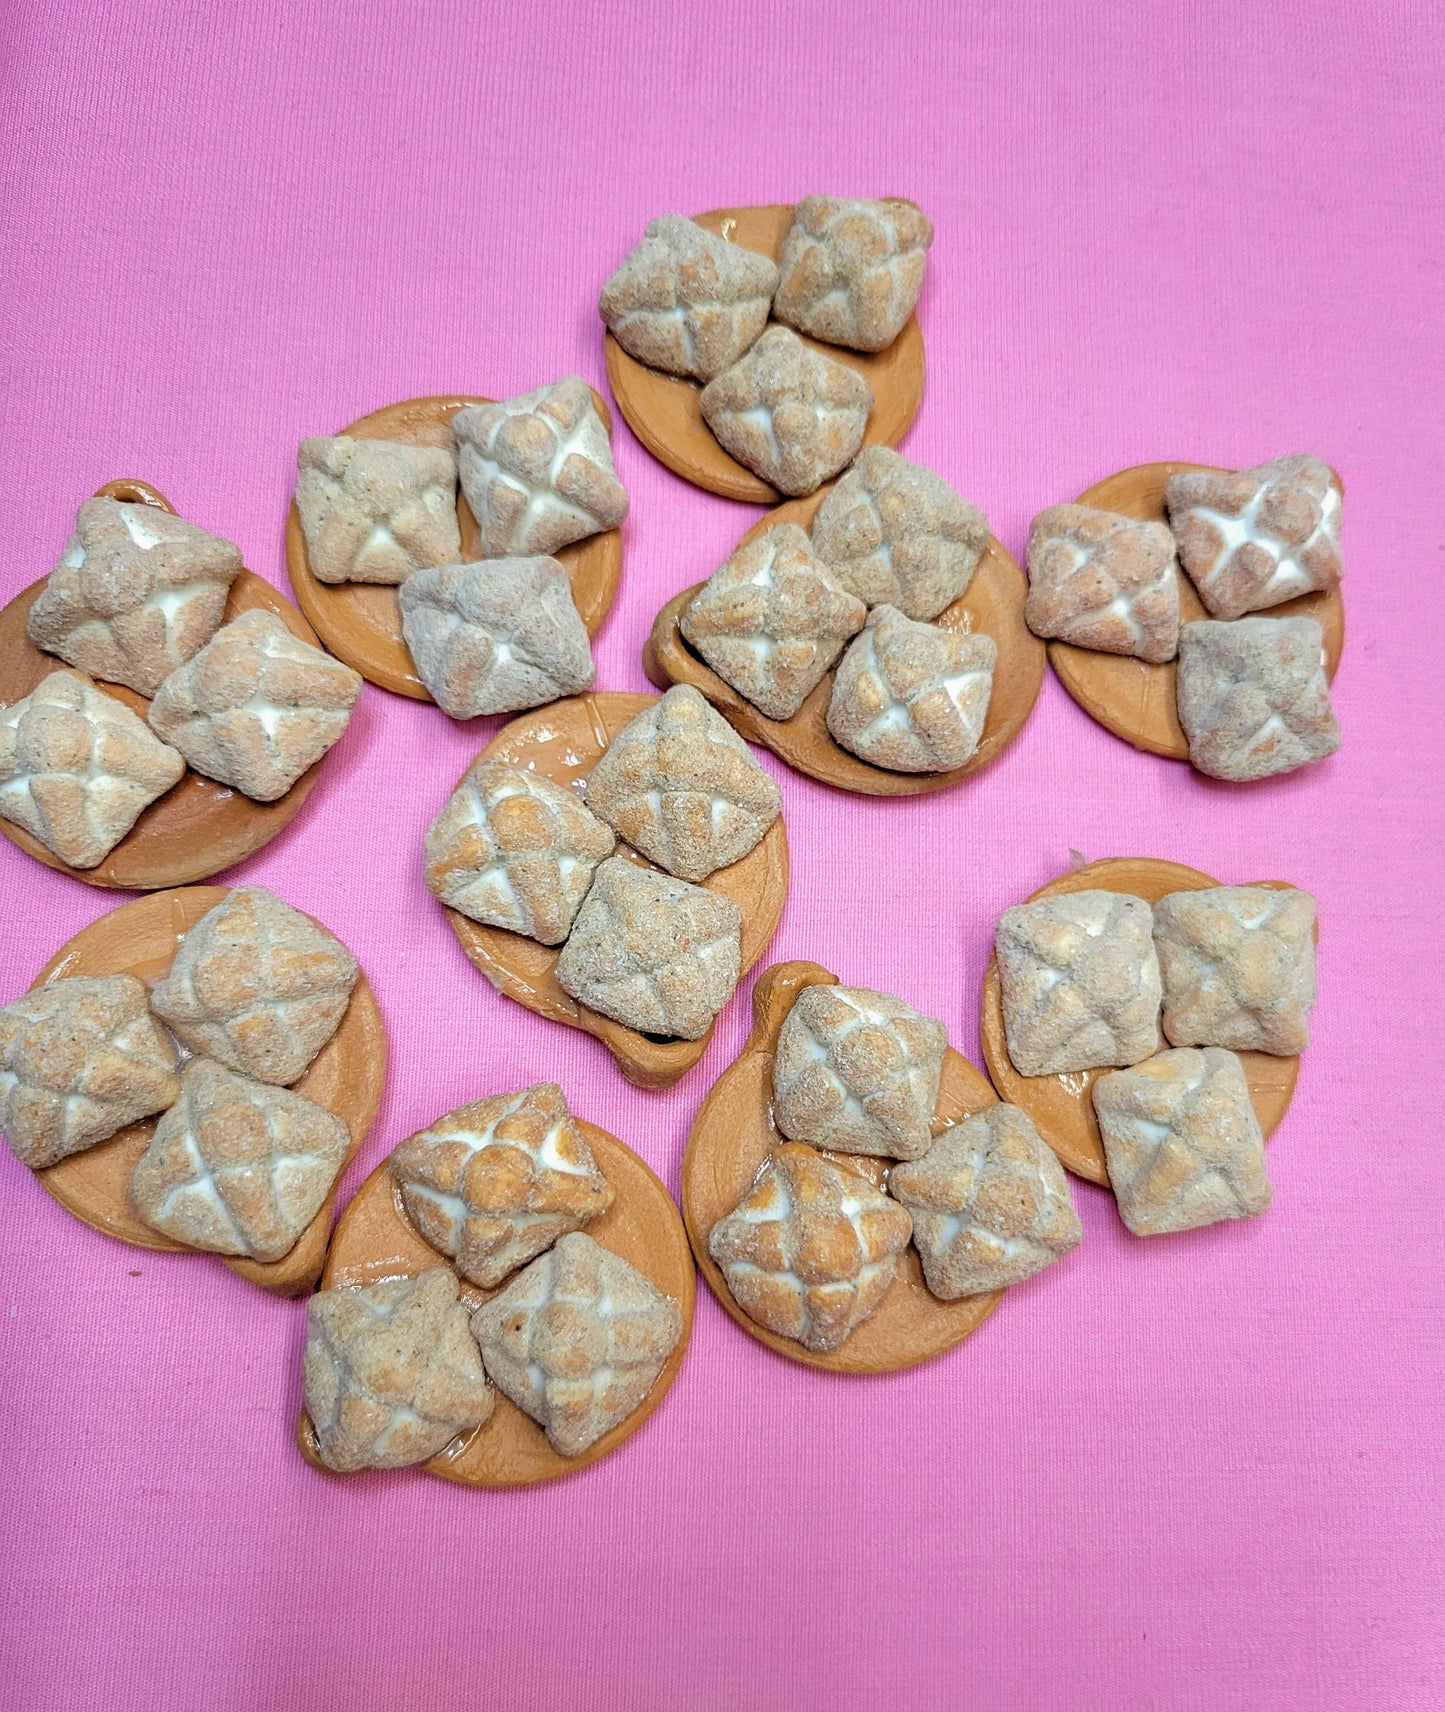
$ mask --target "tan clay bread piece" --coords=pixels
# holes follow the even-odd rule
[[[1079,1245],[1083,1230],[1073,1206],[1063,1168],[1022,1110],[1000,1102],[944,1130],[922,1158],[892,1168],[888,1189],[913,1218],[913,1237],[931,1293],[948,1301],[1001,1289],[1026,1279]]]
[[[1212,1046],[1292,1057],[1308,1046],[1308,1021],[1316,997],[1315,900],[1309,893],[1293,888],[1264,888],[1243,886],[1174,893],[1159,900],[1154,909],[1155,936],[1163,987],[1163,1028],[1173,1046]]]
[[[312,574],[321,582],[399,585],[424,567],[457,563],[463,555],[456,507],[457,460],[454,448],[353,438],[342,436],[305,438],[300,442],[295,499]]]
[[[854,369],[804,344],[792,330],[775,325],[766,330],[744,357],[702,389],[701,414],[721,445],[735,458],[785,494],[808,495],[850,463],[862,445],[873,400],[867,381]]]
[[[439,1266],[414,1278],[391,1278],[361,1288],[323,1289],[308,1303],[308,1333],[304,1363],[305,1400],[320,1458],[333,1472],[348,1473],[370,1468],[395,1468],[423,1462],[439,1453],[457,1436],[489,1420],[495,1405],[452,1270]]]
[[[543,1081],[519,1092],[496,1095],[462,1106],[401,1143],[389,1160],[408,1218],[430,1245],[453,1259],[462,1278],[489,1289],[499,1287],[511,1273],[568,1233],[606,1212],[615,1198],[557,1084]]]
[[[781,792],[725,720],[691,686],[677,686],[618,733],[588,779],[587,802],[633,848],[672,875],[695,883],[743,858],[757,845],[781,812]]]
[[[620,346],[639,362],[669,373],[709,381],[737,361],[763,331],[780,274],[772,259],[719,237],[683,216],[665,215],[650,221],[643,238],[604,286],[599,304],[601,317]]]
[[[146,696],[205,644],[220,624],[231,585],[243,566],[239,548],[164,509],[101,495],[83,502],[77,514],[76,531],[30,610],[26,631],[39,648],[55,654],[91,677],[125,685]]]
[[[588,634],[576,609],[568,577],[556,559],[542,557],[504,558],[427,569],[408,579],[399,592],[403,634],[419,674],[437,704],[452,718],[462,719],[537,706],[588,689],[596,676]]]
[[[482,757],[473,763],[425,834],[426,887],[444,903],[471,919],[525,935],[545,945],[558,945],[566,938],[599,863],[614,852],[616,841],[610,829],[572,791],[539,774]]]
[[[780,279],[772,306],[777,319],[819,339],[869,352],[882,351],[895,340],[912,313],[922,287],[927,251],[935,235],[931,221],[913,203],[811,196],[797,204],[780,256]]]
[[[1179,582],[1173,538],[1168,527],[1077,504],[1058,504],[1035,516],[1030,531],[1028,554],[1030,586],[1024,615],[1035,635],[1059,639],[1082,648],[1135,657],[1152,664],[1171,660],[1177,652],[1180,620]]]
[[[965,594],[990,537],[985,517],[941,477],[883,446],[863,450],[849,470],[826,492],[812,525],[812,548],[841,586],[871,607],[888,603],[915,620],[932,620]]]
[[[186,1046],[250,1077],[283,1086],[295,1083],[338,1028],[360,971],[350,952],[326,929],[264,888],[246,887],[232,891],[187,932],[164,979],[151,992],[152,1007]]]
[[[1233,1053],[1217,1048],[1167,1050],[1135,1068],[1103,1075],[1094,1085],[1093,1096],[1114,1193],[1125,1224],[1139,1236],[1186,1230],[1223,1220],[1256,1215],[1267,1208],[1272,1194],[1264,1158],[1264,1142],[1240,1062]]]
[[[178,783],[185,771],[183,756],[152,733],[140,717],[78,672],[62,669],[49,674],[28,696],[0,712],[0,817],[22,828],[67,865],[83,870],[98,866],[132,828],[143,811]]]
[[[17,1158],[37,1171],[97,1144],[132,1123],[166,1109],[179,1095],[174,1044],[151,1016],[145,985],[131,974],[65,978],[23,995],[0,1011],[0,1127]]]
[[[837,1152],[913,1159],[929,1150],[947,1040],[944,1024],[891,995],[873,990],[828,984],[804,987],[781,1027],[773,1067],[774,1121],[788,1138]]]
[[[1176,474],[1167,482],[1166,501],[1181,561],[1211,617],[1227,620],[1338,585],[1342,575],[1339,541],[1342,496],[1331,468],[1318,458],[1295,454],[1238,472],[1193,471]]]

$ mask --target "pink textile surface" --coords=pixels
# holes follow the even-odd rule
[[[1131,463],[1174,457],[1239,467],[1290,450],[1318,451],[1345,476],[1348,642],[1335,693],[1345,741],[1336,758],[1280,781],[1232,789],[1126,747],[1090,722],[1051,676],[1015,748],[962,789],[910,803],[842,797],[762,759],[783,785],[794,885],[770,960],[808,956],[932,1011],[974,1058],[980,982],[997,914],[1083,853],[1167,856],[1233,881],[1287,877],[1319,896],[1321,1000],[1295,1103],[1268,1152],[1276,1203],[1262,1219],[1166,1239],[1132,1239],[1103,1191],[1077,1184],[1083,1247],[1009,1296],[976,1338],[926,1368],[861,1384],[805,1371],[747,1339],[701,1287],[693,1348],[663,1407],[621,1452],[569,1481],[507,1493],[465,1491],[410,1473],[330,1481],[293,1450],[305,1307],[264,1297],[212,1261],[128,1249],[71,1221],[8,1154],[1,1155],[0,1700],[7,1708],[877,1708],[1427,1709],[1445,1704],[1439,1115],[1442,579],[1441,448],[1445,24],[1434,0],[937,3],[481,5],[461,1],[11,4],[2,17],[3,599],[54,564],[80,500],[113,475],[143,475],[285,589],[282,533],[298,442],[393,399],[457,388],[504,397],[576,370],[605,387],[597,291],[652,215],[826,192],[911,195],[938,225],[923,302],[928,394],[904,449],[975,499],[1017,555],[1034,512]],[[628,1140],[674,1189],[691,1114],[748,1032],[747,981],[698,1069],[661,1095],[628,1086],[598,1044],[502,1001],[470,967],[420,880],[421,831],[498,720],[465,726],[369,687],[309,804],[282,838],[234,872],[323,917],[359,954],[385,1009],[392,1065],[380,1116],[345,1191],[411,1130],[480,1093],[555,1076],[581,1114]],[[675,480],[619,425],[616,463],[632,499],[621,593],[598,644],[600,688],[645,689],[638,651],[657,606],[714,567],[758,514]],[[120,900],[45,870],[3,843],[0,1003],[15,997],[57,945]]]

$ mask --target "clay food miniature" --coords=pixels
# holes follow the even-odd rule
[[[1102,890],[1089,890],[1042,898],[1006,910],[997,923],[996,946],[1008,1055],[1019,1075],[1030,1077],[1137,1063],[1159,1051],[1161,986],[1150,905],[1139,897]]]
[[[534,772],[479,758],[468,770],[425,835],[426,885],[435,897],[472,919],[528,936],[545,945],[558,945],[567,937],[598,865],[616,848],[613,833],[572,791]]]
[[[561,988],[580,1003],[641,1033],[687,1040],[701,1039],[732,995],[739,976],[741,912],[730,897],[638,866],[620,855],[601,863],[558,961],[555,974]]]
[[[812,548],[841,586],[870,606],[889,604],[916,620],[932,620],[966,592],[988,541],[988,526],[983,514],[958,494],[943,478],[881,445],[867,448],[824,498],[812,525]]]
[[[491,1289],[566,1234],[608,1210],[614,1196],[556,1083],[542,1082],[519,1092],[492,1096],[458,1108],[400,1144],[389,1162],[409,1219],[430,1245],[453,1259],[462,1278]]]
[[[456,506],[457,462],[453,448],[339,436],[302,439],[298,455],[299,477],[295,497],[312,573],[321,583],[402,584],[416,571],[429,566],[453,564],[462,557]]]
[[[577,1456],[626,1419],[646,1398],[683,1333],[680,1306],[625,1260],[578,1232],[564,1235],[472,1316],[471,1326],[488,1373],[498,1389],[542,1426],[551,1445],[562,1456]]]
[[[908,1212],[862,1176],[835,1164],[808,1146],[788,1141],[773,1150],[741,1202],[713,1226],[708,1238],[708,1251],[721,1269],[736,1303],[757,1323],[816,1352],[835,1350],[878,1308],[891,1285],[912,1229]]]
[[[857,370],[808,347],[789,328],[773,325],[766,330],[746,355],[702,389],[700,412],[717,440],[733,457],[787,495],[808,495],[850,463],[860,448],[873,402],[871,387]]]
[[[1230,781],[1250,781],[1292,770],[1332,754],[1339,748],[1340,730],[1331,705],[1320,624],[1309,618],[1250,618],[1229,622],[1206,620],[1186,624],[1181,628],[1177,694],[1179,718],[1189,743],[1189,760],[1201,772]]]
[[[1148,522],[1081,504],[1059,504],[1042,511],[1031,524],[1028,551],[1029,587],[1024,620],[1035,634],[1103,652],[1133,656],[1151,664],[1172,660],[1178,649],[1180,606],[1173,537],[1164,523]]]
[[[309,1300],[303,1390],[321,1460],[335,1472],[348,1473],[367,1468],[394,1468],[422,1462],[442,1451],[455,1436],[475,1429],[490,1418],[495,1403],[451,1268],[437,1267],[414,1278],[389,1279],[364,1288],[324,1289]]]
[[[60,979],[24,995],[0,1011],[0,1126],[17,1158],[37,1171],[105,1140],[127,1125],[166,1109],[178,1096],[175,1047],[151,1015],[144,984],[130,974]]]
[[[774,1119],[779,1130],[792,1140],[839,1152],[917,1159],[929,1149],[947,1038],[943,1024],[891,995],[867,989],[825,984],[803,988],[782,1024],[773,1064]]]
[[[1343,576],[1339,547],[1341,495],[1330,467],[1313,456],[1288,456],[1239,472],[1186,471],[1169,477],[1165,499],[1182,563],[1209,614],[1218,619],[1234,619],[1317,590],[1334,589]]]
[[[848,648],[836,672],[827,715],[827,729],[841,746],[877,767],[911,773],[950,771],[965,764],[977,749],[986,721],[998,651],[995,641],[986,634],[958,632],[911,620],[893,606],[883,605],[870,611],[864,630]]]
[[[167,975],[151,992],[152,1007],[187,1047],[257,1080],[285,1086],[297,1081],[340,1025],[360,971],[349,951],[321,925],[261,887],[233,890],[185,934]]]
[[[1082,1240],[1082,1227],[1072,1204],[1063,1168],[1023,1110],[1006,1103],[997,1103],[945,1129],[922,1158],[892,1168],[888,1190],[909,1211],[928,1289],[943,1301],[987,1293],[1021,1282],[1073,1249]]]
[[[680,632],[714,671],[771,720],[791,719],[837,657],[846,641],[861,629],[868,615],[864,603],[843,589],[814,553],[806,531],[797,525],[785,523],[742,545],[717,569],[680,614]]]
[[[868,352],[880,351],[893,342],[912,313],[920,292],[934,227],[921,211],[906,201],[851,199],[811,196],[798,203],[780,255],[781,274],[773,305],[775,317],[819,339]]]
[[[671,874],[694,883],[742,858],[757,845],[781,812],[781,795],[775,781],[759,766],[746,745],[695,688],[679,684],[617,734],[588,778],[587,804],[639,852]]]
[[[363,682],[358,672],[296,637],[273,612],[252,608],[224,627],[195,657],[164,680],[150,706],[149,724],[197,770],[261,802],[277,801],[344,733]]]
[[[181,1071],[179,1099],[162,1117],[132,1176],[129,1197],[144,1223],[191,1248],[272,1263],[288,1254],[324,1203],[345,1161],[351,1135],[341,1118],[298,1093],[238,1075],[205,1057],[192,1058]]]
[[[484,558],[545,555],[596,533],[618,527],[628,511],[627,496],[615,474],[608,435],[588,384],[576,375],[505,401],[465,406],[451,421],[459,447],[460,482],[480,530],[481,554]]]
[[[1093,1095],[1112,1186],[1125,1224],[1138,1236],[1188,1230],[1222,1220],[1257,1215],[1270,1204],[1271,1190],[1265,1164],[1263,1139],[1239,1059],[1231,1052],[1214,1048],[1167,1050],[1136,1067],[1102,1076],[1094,1085]]]
[[[95,496],[78,509],[75,532],[29,613],[26,632],[36,646],[61,658],[92,677],[125,685],[150,697],[168,675],[195,654],[219,627],[231,585],[243,566],[240,552],[232,543],[156,506]]]
[[[152,733],[140,717],[78,672],[60,669],[44,678],[31,694],[0,712],[0,816],[25,830],[69,866],[80,869],[95,868],[126,835],[144,809],[175,785],[186,771],[182,756]]]
[[[666,214],[649,222],[643,238],[607,282],[600,299],[600,316],[624,350],[647,366],[707,382],[729,367],[751,347],[765,327],[780,274],[772,259],[716,236],[686,217]]]
[[[1154,907],[1154,930],[1162,977],[1164,1032],[1174,1046],[1204,1045],[1290,1057],[1308,1046],[1308,1023],[1316,992],[1315,943],[1316,906],[1312,895],[1298,889],[1234,886],[1167,894]]]

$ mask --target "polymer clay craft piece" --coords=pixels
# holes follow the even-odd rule
[[[869,352],[880,351],[893,342],[912,313],[920,292],[934,226],[922,212],[907,201],[852,199],[812,196],[798,203],[780,255],[780,278],[772,307],[777,319],[821,340]]]
[[[600,316],[625,352],[653,368],[707,382],[728,368],[750,348],[764,329],[780,274],[772,259],[719,237],[684,216],[664,215],[649,222],[643,238],[606,283],[600,298]]]
[[[37,1171],[109,1138],[123,1127],[168,1108],[178,1096],[175,1047],[151,1014],[144,984],[132,975],[62,978],[23,995],[0,1011],[0,1127],[17,1158]]]
[[[607,431],[586,381],[571,375],[551,385],[503,401],[465,406],[451,419],[458,445],[460,482],[480,531],[480,551],[483,558],[547,555],[571,543],[618,526],[628,512],[627,496],[615,474]]]
[[[916,1159],[929,1149],[947,1038],[943,1024],[887,993],[824,983],[803,988],[780,1029],[773,1066],[774,1122],[789,1139],[838,1152]]]
[[[814,1351],[833,1351],[878,1308],[892,1283],[912,1230],[909,1213],[864,1177],[835,1164],[810,1147],[787,1141],[772,1151],[750,1189],[734,1209],[712,1226],[707,1245],[739,1307],[759,1324]]]
[[[914,622],[893,606],[883,605],[872,609],[862,632],[846,651],[836,671],[827,717],[827,729],[841,746],[876,766],[907,773],[950,771],[966,763],[978,747],[986,720],[998,650],[991,636],[953,631],[931,624]]]
[[[421,571],[404,583],[399,594],[404,638],[420,677],[437,704],[452,718],[461,719],[537,706],[588,689],[596,677],[589,638],[575,605],[568,575],[554,558],[538,556],[446,565]]]
[[[1036,635],[1107,653],[1130,655],[1153,664],[1172,659],[1178,650],[1180,607],[1173,535],[1164,524],[1144,521],[1081,504],[1061,504],[1047,508],[1032,520],[1028,547],[1029,591],[1025,608],[1026,623]]]
[[[1239,472],[1188,471],[1172,475],[1166,487],[1166,502],[1181,561],[1208,612],[1217,619],[1235,619],[1315,591],[1336,588],[1343,574],[1339,545],[1342,499],[1331,468],[1317,458],[1295,454]]]
[[[1159,1051],[1161,987],[1150,906],[1140,897],[1102,890],[1087,890],[1038,899],[1006,910],[997,922],[996,945],[1008,1054],[1017,1073],[1028,1078],[1107,1066],[1133,1065]]]
[[[101,496],[84,501],[77,514],[76,531],[29,613],[26,632],[36,645],[95,678],[126,685],[146,697],[208,641],[220,624],[231,585],[243,566],[240,551],[231,543],[163,509]]]
[[[489,1420],[495,1404],[452,1269],[440,1266],[413,1278],[390,1279],[365,1287],[321,1290],[308,1303],[308,1333],[304,1365],[304,1393],[320,1459],[335,1472],[402,1467],[426,1461],[458,1436]]]
[[[1308,1047],[1308,1019],[1316,997],[1315,941],[1316,907],[1314,897],[1300,889],[1237,886],[1171,893],[1154,905],[1154,931],[1162,978],[1164,1033],[1174,1046],[1205,1045],[1284,1056],[1298,1055]]]
[[[163,682],[152,701],[148,717],[153,730],[176,748],[194,769],[264,803],[279,800],[343,735],[363,682],[358,672],[295,636],[273,612],[253,608],[221,628],[206,646]]]
[[[493,1096],[462,1106],[401,1143],[391,1155],[390,1168],[409,1218],[430,1245],[453,1259],[462,1278],[492,1289],[568,1232],[576,1231],[611,1207],[615,1194],[600,1169],[557,1084],[543,1081],[519,1092]]]
[[[537,773],[480,757],[468,770],[425,835],[426,885],[434,896],[471,919],[522,934],[546,945],[558,945],[567,937],[599,863],[612,854],[616,841],[611,830],[570,790]]]
[[[340,1117],[298,1093],[241,1076],[202,1056],[183,1066],[178,1099],[161,1118],[130,1182],[131,1202],[146,1224],[190,1248],[271,1263],[288,1254],[322,1207],[344,1163],[350,1143],[350,1131]]]
[[[989,540],[988,524],[980,511],[960,496],[943,478],[881,445],[867,448],[824,497],[812,525],[812,548],[842,587],[870,606],[890,604],[916,620],[932,620],[965,593]]]
[[[1321,626],[1310,618],[1247,618],[1229,622],[1202,620],[1181,627],[1177,694],[1179,719],[1188,740],[1190,762],[1200,771],[1224,780],[1250,781],[1289,771],[1333,754],[1340,745],[1340,730],[1330,701]]]
[[[562,1456],[578,1456],[627,1418],[648,1396],[684,1331],[680,1304],[660,1292],[643,1273],[581,1231],[566,1234],[472,1315],[471,1326],[488,1374],[499,1390],[542,1427],[551,1446]]]
[[[703,389],[700,404],[703,417],[718,441],[733,457],[787,495],[808,495],[851,462],[861,445],[874,399],[869,385],[857,370],[806,346],[788,327],[770,326],[745,355]]]
[[[1125,1224],[1138,1236],[1161,1234],[1258,1214],[1268,1206],[1272,1193],[1265,1165],[1263,1139],[1240,1061],[1232,1052],[1212,1047],[1168,1049],[1140,1065],[1100,1077],[1093,1087],[1093,1101],[1102,1136],[1110,1180]]]
[[[452,448],[340,436],[303,438],[298,453],[299,480],[294,494],[312,574],[322,583],[402,584],[420,568],[457,563],[462,554],[456,506],[457,458]]]
[[[937,1298],[951,1300],[998,1290],[1028,1278],[1078,1246],[1083,1229],[1072,1204],[1064,1170],[1023,1110],[1001,1101],[943,1130],[925,1155],[890,1171],[889,1191],[909,1213],[928,1288]]]
[[[167,976],[151,991],[152,1008],[187,1047],[247,1076],[285,1087],[298,1080],[341,1023],[360,972],[350,952],[324,927],[261,887],[234,889],[184,936]]]
[[[0,816],[27,831],[71,868],[95,868],[130,830],[142,811],[179,781],[186,769],[183,757],[154,734],[139,716],[76,671],[59,670],[48,675],[29,695],[0,711]]]
[[[676,685],[617,734],[588,778],[587,805],[611,825],[628,844],[669,873],[695,883],[742,858],[757,845],[781,812],[781,794],[775,782],[755,761],[745,743],[693,687]]]
[[[731,996],[739,977],[741,912],[730,897],[641,867],[620,856],[613,856],[599,867],[558,961],[555,974],[561,988],[580,1003],[639,1032],[684,1040],[700,1040]]]
[[[786,720],[794,716],[837,657],[846,641],[860,630],[868,617],[866,605],[841,587],[815,553],[806,531],[796,524],[783,524],[742,545],[717,569],[684,609],[678,621],[682,634],[715,672],[770,719]]]

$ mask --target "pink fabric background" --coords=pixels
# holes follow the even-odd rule
[[[907,1708],[1414,1709],[1441,1705],[1440,833],[1442,240],[1441,15],[1431,0],[835,5],[279,4],[10,3],[3,20],[3,597],[51,567],[78,501],[114,474],[146,475],[278,586],[295,443],[394,398],[460,387],[505,396],[574,370],[604,384],[597,289],[652,214],[832,191],[913,195],[938,226],[921,314],[930,358],[926,404],[904,448],[976,499],[1016,553],[1033,512],[1126,464],[1172,456],[1239,465],[1300,448],[1325,454],[1346,477],[1349,642],[1336,689],[1345,747],[1322,767],[1252,789],[1225,788],[1126,748],[1089,723],[1051,678],[1016,748],[962,790],[909,805],[842,798],[781,770],[796,877],[774,957],[810,956],[934,1011],[974,1056],[979,984],[996,913],[1083,853],[1174,857],[1233,881],[1288,876],[1320,897],[1322,998],[1295,1105],[1269,1152],[1277,1202],[1260,1221],[1156,1242],[1130,1239],[1104,1193],[1077,1187],[1087,1238],[1075,1256],[1012,1293],[977,1339],[924,1370],[860,1385],[811,1374],[767,1354],[701,1293],[692,1352],[665,1406],[624,1452],[572,1481],[514,1494],[467,1493],[409,1474],[332,1483],[292,1450],[304,1308],[267,1299],[210,1262],[142,1255],[72,1223],[7,1155],[0,1159],[2,1701],[28,1708]],[[668,1094],[631,1089],[596,1044],[502,1002],[470,968],[419,881],[420,832],[488,733],[369,688],[307,811],[240,873],[323,917],[359,952],[386,1010],[393,1064],[383,1109],[352,1183],[410,1130],[481,1092],[557,1076],[581,1113],[628,1139],[673,1187],[691,1113],[747,1032],[747,983],[700,1067]],[[620,429],[616,462],[632,497],[622,592],[600,640],[600,686],[644,689],[638,646],[662,599],[718,564],[757,512],[689,490]],[[114,902],[1,846],[0,1000],[16,996],[52,949]]]

